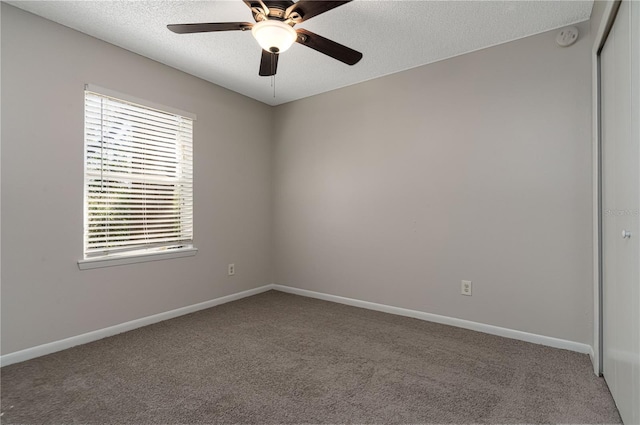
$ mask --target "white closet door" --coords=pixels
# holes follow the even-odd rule
[[[640,1],[623,1],[601,54],[601,94],[603,237],[603,373],[625,424],[640,424],[640,276],[639,272],[640,254],[640,172]]]

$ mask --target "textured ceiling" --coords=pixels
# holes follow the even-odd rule
[[[365,56],[357,65],[349,66],[296,43],[280,57],[276,79],[276,98],[273,93],[270,77],[258,77],[261,49],[249,32],[225,32],[177,35],[166,29],[167,24],[180,23],[240,21],[254,22],[249,9],[241,0],[211,1],[6,1],[17,7],[176,68],[265,103],[275,105],[306,97],[516,39],[587,20],[590,16],[593,1],[381,1],[357,0],[297,25],[362,52]]]

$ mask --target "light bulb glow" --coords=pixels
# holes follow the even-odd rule
[[[280,53],[286,51],[295,41],[297,37],[297,34],[291,26],[276,20],[265,20],[255,24],[252,29],[252,34],[264,51],[265,50],[274,53]]]

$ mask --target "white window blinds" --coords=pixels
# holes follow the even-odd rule
[[[193,120],[187,117],[125,101],[85,89],[85,207],[84,246],[85,258],[146,249],[157,249],[190,246],[193,239],[193,159],[192,138]]]

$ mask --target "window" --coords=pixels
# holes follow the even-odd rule
[[[163,258],[168,255],[193,251],[193,160],[192,133],[194,116],[183,112],[166,111],[170,108],[150,106],[148,102],[140,101],[104,90],[86,86],[85,93],[84,260],[79,262],[81,268],[90,268]],[[95,265],[96,260],[101,261],[115,259],[115,263]],[[156,254],[166,254],[162,258]]]

